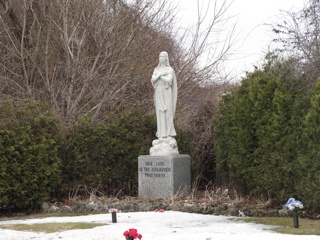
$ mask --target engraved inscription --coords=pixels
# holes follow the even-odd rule
[[[145,162],[145,166],[141,167],[139,167],[139,171],[144,172],[144,177],[149,178],[164,178],[166,177],[166,173],[171,173],[171,167],[166,167],[164,161],[159,161],[153,162],[147,161],[149,162]]]

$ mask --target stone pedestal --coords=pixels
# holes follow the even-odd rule
[[[155,156],[145,155],[139,156],[138,161],[138,165],[139,197],[144,198],[165,198],[172,197],[176,195],[188,195],[190,191],[191,182],[190,163],[190,156],[181,154],[180,155],[168,156]]]

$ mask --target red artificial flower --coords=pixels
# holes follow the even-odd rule
[[[136,238],[141,239],[142,237],[142,235],[137,232],[137,229],[132,229],[134,228],[130,229],[124,232],[123,234],[126,238],[127,239],[131,238],[136,239]]]

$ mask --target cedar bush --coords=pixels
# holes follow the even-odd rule
[[[39,208],[43,201],[47,200],[52,190],[59,181],[60,167],[60,160],[57,154],[59,143],[59,125],[57,120],[47,106],[36,102],[1,102],[0,109],[0,193],[0,208],[10,210],[31,210]]]
[[[261,197],[272,198],[275,204],[280,204],[286,201],[290,196],[298,194],[299,199],[303,198],[303,192],[298,190],[299,183],[305,178],[298,156],[305,145],[302,141],[303,130],[302,126],[309,104],[309,97],[303,81],[296,73],[291,61],[271,61],[261,70],[257,70],[247,76],[237,90],[223,99],[220,111],[215,120],[215,127],[216,141],[215,147],[218,168],[226,184],[234,186],[241,190],[243,194],[251,194]],[[313,159],[306,159],[307,163]]]
[[[117,117],[110,117],[106,123],[92,123],[87,119],[83,119],[66,131],[63,144],[60,151],[60,155],[63,161],[62,168],[62,183],[60,187],[60,194],[65,197],[68,194],[73,197],[79,195],[99,191],[105,194],[116,194],[121,190],[126,194],[135,194],[137,191],[137,163],[139,155],[149,154],[149,149],[155,134],[156,124],[155,119],[140,111],[133,111],[129,112],[125,112]]]
[[[104,123],[92,123],[89,118],[83,118],[69,127],[59,128],[59,123],[48,107],[37,102],[1,102],[0,113],[0,154],[1,158],[0,169],[0,208],[8,210],[34,210],[40,207],[42,203],[52,197],[60,199],[68,197],[80,197],[89,193],[115,195],[121,191],[127,195],[135,195],[137,191],[137,163],[139,155],[149,154],[149,150],[155,137],[156,127],[155,117],[151,116],[140,110],[126,111],[116,117],[111,117]],[[177,127],[179,147],[180,151],[187,153],[189,138],[188,132]]]
[[[137,168],[139,155],[148,155],[152,142],[156,138],[155,134],[156,130],[156,121],[155,116],[152,116],[140,110],[134,110],[132,111],[125,111],[116,117],[112,116],[104,123],[92,123],[89,118],[84,118],[77,123],[65,131],[63,143],[60,150],[60,154],[62,161],[62,168],[61,183],[56,193],[59,198],[70,197],[87,197],[87,195],[92,193],[96,195],[117,195],[120,191],[126,195],[137,195],[138,173]],[[178,134],[177,139],[180,151],[187,151],[189,141],[187,132],[178,128],[177,129]]]
[[[297,177],[299,180],[297,184],[297,191],[300,196],[302,196],[302,200],[308,207],[314,211],[320,212],[320,193],[319,189],[320,183],[320,137],[319,139],[320,133],[320,80],[318,80],[311,96],[310,107],[304,119],[303,126],[303,134],[301,140],[301,149],[300,153],[298,157],[299,163],[299,174]]]

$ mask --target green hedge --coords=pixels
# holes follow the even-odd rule
[[[303,123],[303,134],[301,138],[300,147],[300,152],[298,156],[298,160],[299,164],[296,166],[299,171],[299,175],[297,175],[297,179],[300,179],[297,183],[297,193],[301,196],[304,203],[310,208],[314,211],[320,212],[320,192],[319,188],[320,184],[320,81],[319,79],[311,95],[310,107],[309,107]]]
[[[116,196],[119,193],[132,196],[137,194],[138,190],[138,173],[137,168],[139,155],[148,155],[154,139],[156,139],[156,117],[139,110],[124,112],[116,117],[111,117],[104,123],[91,123],[89,119],[83,119],[76,124],[65,131],[64,140],[60,150],[60,156],[62,160],[62,167],[61,184],[59,187],[59,198],[69,196],[71,197],[80,196],[86,197],[90,193]],[[188,148],[188,134],[177,127],[178,136],[179,150],[184,151]]]
[[[298,76],[295,68],[288,62],[271,62],[261,70],[257,70],[246,77],[236,91],[223,98],[220,111],[215,120],[215,128],[216,140],[215,149],[219,171],[223,177],[225,184],[235,186],[245,194],[252,194],[259,197],[272,198],[274,204],[284,204],[289,197],[295,197],[302,201],[310,209],[320,211],[320,202],[319,185],[320,181],[319,126],[320,113],[319,109],[320,83],[316,87],[312,94],[306,89],[304,79]]]
[[[43,201],[47,200],[52,190],[59,181],[60,167],[59,165],[60,161],[57,154],[59,145],[59,134],[58,123],[48,107],[39,104],[35,102],[2,102],[0,106],[0,189],[0,207],[7,209],[16,209],[31,210],[36,209],[41,205]]]
[[[66,131],[63,144],[60,153],[63,160],[62,169],[62,183],[60,189],[62,194],[76,195],[80,193],[89,193],[98,190],[106,194],[117,194],[120,190],[129,195],[137,193],[137,161],[139,155],[148,154],[152,141],[154,138],[156,126],[155,119],[140,111],[133,112],[127,112],[117,117],[110,118],[106,123],[100,124],[92,124],[88,119],[84,119]]]
[[[36,102],[1,102],[0,112],[0,209],[15,210],[33,210],[39,208],[43,202],[49,200],[50,197],[59,200],[72,197],[87,197],[91,193],[98,195],[111,195],[115,196],[120,193],[127,195],[136,195],[138,190],[137,167],[138,155],[149,155],[149,150],[155,137],[156,127],[156,119],[145,112],[137,110],[124,112],[116,117],[112,116],[104,123],[92,123],[89,118],[83,118],[73,125],[62,128],[57,120],[48,107]],[[189,136],[187,132],[177,127],[179,148],[184,153],[188,153]]]

